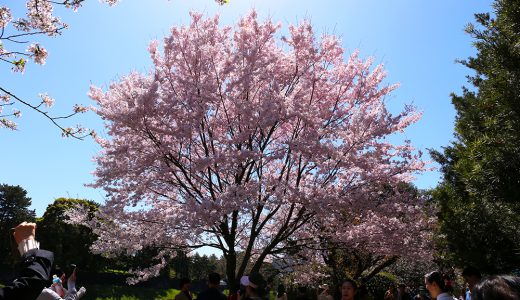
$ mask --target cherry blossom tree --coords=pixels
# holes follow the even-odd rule
[[[286,268],[290,267],[290,275],[293,281],[302,284],[311,284],[315,286],[326,281],[336,286],[347,278],[363,283],[369,282],[375,275],[400,261],[429,262],[433,259],[433,240],[432,233],[436,224],[435,211],[427,202],[427,197],[410,184],[403,183],[392,187],[384,185],[379,187],[378,197],[368,199],[364,206],[359,206],[343,212],[343,216],[339,220],[325,224],[320,220],[314,220],[309,230],[314,232],[315,241],[304,246],[305,248],[291,255],[287,255],[277,258]]]
[[[205,246],[219,250],[226,260],[227,278],[231,285],[247,270],[254,272],[259,270],[263,262],[275,256],[303,249],[316,241],[312,223],[318,222],[337,231],[326,231],[331,238],[358,239],[362,230],[367,236],[394,225],[392,218],[384,218],[385,212],[401,207],[399,197],[380,198],[381,185],[391,189],[402,182],[409,182],[415,172],[424,170],[425,165],[408,140],[395,146],[386,137],[403,131],[421,116],[409,105],[399,114],[393,115],[385,108],[386,96],[398,86],[384,84],[385,72],[382,65],[373,67],[372,59],[362,60],[357,52],[346,55],[339,39],[331,35],[316,36],[310,23],[306,21],[289,27],[287,36],[280,35],[280,24],[259,20],[254,10],[238,22],[235,27],[220,27],[218,16],[209,19],[193,12],[190,26],[173,27],[160,49],[158,40],[150,43],[149,50],[155,67],[148,74],[132,73],[111,84],[107,91],[92,86],[89,96],[98,103],[95,112],[104,119],[109,139],[96,138],[103,151],[96,157],[97,167],[93,187],[105,189],[108,199],[95,220],[86,220],[80,210],[69,213],[73,221],[89,223],[99,238],[91,250],[108,255],[133,254],[148,247],[161,248],[157,265],[134,272],[140,280],[156,274],[177,248],[193,249]]]
[[[26,0],[26,16],[14,19],[10,8],[5,5],[0,5],[0,62],[9,65],[14,73],[24,73],[28,62],[33,62],[40,65],[44,65],[48,56],[48,51],[42,44],[28,40],[38,36],[57,37],[69,26],[53,13],[56,6],[62,6],[77,11],[86,0],[63,0],[59,1],[47,0]],[[16,129],[17,125],[14,119],[21,117],[21,112],[16,106],[21,105],[29,108],[41,114],[61,130],[64,136],[81,139],[86,136],[95,134],[94,132],[80,126],[73,128],[69,127],[65,128],[59,122],[63,119],[69,118],[77,114],[86,112],[87,108],[76,103],[69,115],[59,116],[52,115],[48,110],[53,104],[55,100],[46,93],[39,93],[39,101],[27,101],[19,97],[7,87],[0,83],[0,128]],[[99,0],[113,6],[120,0]],[[221,5],[228,2],[225,0],[215,0]],[[14,107],[11,111],[7,111],[6,107]]]

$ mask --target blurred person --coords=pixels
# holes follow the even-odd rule
[[[197,298],[199,300],[226,300],[226,296],[220,292],[219,288],[221,279],[220,275],[214,272],[209,274],[208,279],[208,288],[204,291],[199,294]]]
[[[407,291],[406,286],[404,283],[400,283],[398,286],[397,295],[397,299],[400,300],[411,300],[412,298],[411,294]]]
[[[467,267],[463,269],[462,275],[468,287],[468,288],[465,293],[465,299],[463,300],[472,300],[472,291],[474,287],[477,283],[481,281],[482,277],[482,276],[479,270],[474,267],[470,266]]]
[[[328,284],[324,284],[318,287],[323,291],[318,295],[317,299],[320,300],[333,300],[333,298],[331,294],[330,293]]]
[[[354,300],[354,298],[356,294],[357,289],[357,285],[353,280],[349,279],[343,281],[341,288],[341,300]]]
[[[287,295],[285,287],[283,284],[281,284],[278,286],[276,298],[278,300],[287,300]]]
[[[455,299],[450,293],[446,291],[445,281],[441,273],[436,271],[434,271],[425,275],[425,285],[432,298],[434,298],[437,300],[451,300]]]
[[[473,291],[472,298],[474,300],[520,300],[520,277],[512,276],[500,275],[498,276],[492,276],[485,278],[479,282],[475,284]]]
[[[386,291],[384,296],[384,300],[397,300],[397,293],[394,285],[391,285],[387,291]]]
[[[186,278],[181,278],[179,284],[180,289],[180,293],[176,295],[174,299],[177,300],[192,300],[192,296],[190,291],[191,287],[191,283],[190,279]]]
[[[263,300],[264,292],[265,282],[261,274],[257,273],[253,273],[248,276],[246,280],[245,278],[243,282],[245,285],[245,297],[252,300]],[[242,284],[242,279],[241,282]]]
[[[21,259],[19,273],[16,279],[10,284],[0,289],[0,300],[15,300],[36,299],[47,285],[51,272],[54,260],[54,256],[52,252],[39,249],[39,242],[35,239],[36,233],[36,224],[24,222],[14,228],[10,236],[13,246],[17,249]]]

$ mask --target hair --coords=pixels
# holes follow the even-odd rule
[[[479,270],[476,268],[472,266],[465,267],[462,273],[463,278],[464,277],[468,276],[469,277],[474,276],[478,278],[481,278],[482,276]]]
[[[340,289],[342,285],[346,283],[350,283],[353,287],[355,291],[356,290],[358,289],[358,285],[357,284],[354,280],[350,279],[345,279],[347,280],[343,280],[340,287]]]
[[[187,284],[191,283],[190,279],[188,278],[181,278],[179,282],[179,286],[181,290],[185,284]]]
[[[261,297],[263,297],[265,293],[265,282],[263,276],[259,273],[253,273],[249,275],[249,279],[250,283],[257,285],[257,288],[253,288],[250,284],[248,287],[256,294]]]
[[[476,284],[472,292],[472,299],[477,300],[520,300],[520,277],[500,275],[501,276],[492,276],[484,279]]]
[[[220,285],[221,278],[219,274],[215,272],[213,272],[208,275],[208,280],[210,284]]]
[[[277,292],[277,297],[280,297],[284,295],[286,291],[285,286],[282,284],[281,283],[278,287]]]
[[[445,285],[443,277],[441,273],[437,271],[436,271],[426,274],[425,277],[426,281],[431,284],[432,283],[436,283],[442,291],[445,291]]]

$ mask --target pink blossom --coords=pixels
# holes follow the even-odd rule
[[[375,252],[401,253],[410,247],[410,239],[419,226],[413,222],[420,219],[418,201],[397,193],[381,197],[383,187],[393,190],[426,167],[410,143],[392,144],[386,138],[400,132],[420,117],[413,108],[406,108],[401,114],[393,115],[386,109],[386,98],[397,86],[384,84],[385,72],[381,66],[372,66],[372,59],[362,60],[356,51],[344,61],[344,50],[336,37],[317,38],[309,21],[289,27],[289,35],[279,40],[280,25],[269,20],[260,21],[254,11],[244,17],[232,28],[219,26],[219,17],[206,18],[193,12],[190,25],[172,28],[161,49],[153,41],[149,48],[154,68],[149,74],[131,73],[110,85],[107,91],[92,86],[89,95],[99,105],[94,111],[104,119],[109,139],[97,139],[103,150],[95,159],[97,164],[93,186],[105,189],[109,198],[98,214],[99,219],[87,222],[99,237],[92,248],[93,252],[113,255],[124,253],[133,255],[148,246],[165,248],[211,246],[226,255],[239,251],[246,257],[227,269],[238,271],[226,275],[232,280],[242,275],[246,268],[258,269],[262,262],[284,253],[296,245],[316,245],[317,234],[348,244],[365,243]],[[387,246],[378,243],[382,236],[408,230],[398,244]],[[139,271],[141,279],[157,271],[153,269]],[[313,226],[319,222],[331,230],[320,232]],[[323,273],[318,266],[315,273]]]
[[[13,130],[15,130],[17,127],[16,123],[8,119],[4,118],[0,118],[0,128],[5,128]]]
[[[46,93],[43,93],[39,94],[39,96],[42,100],[42,102],[41,103],[48,107],[52,107],[54,103],[55,100],[52,98]]]
[[[88,107],[83,106],[79,104],[75,104],[73,108],[74,113],[84,113],[88,111]]]
[[[42,47],[38,44],[32,44],[28,47],[27,51],[31,53],[31,56],[37,64],[44,65],[48,54],[45,48]]]
[[[12,15],[9,8],[5,6],[1,6],[0,9],[0,28],[4,28],[12,19]]]

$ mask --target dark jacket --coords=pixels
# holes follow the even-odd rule
[[[208,288],[208,289],[200,293],[197,298],[199,300],[226,300],[226,296],[219,291],[218,289],[214,288]]]
[[[20,267],[21,269],[18,276],[11,284],[0,289],[0,300],[35,300],[48,283],[54,259],[53,253],[49,251],[34,249],[29,251],[22,257]]]

